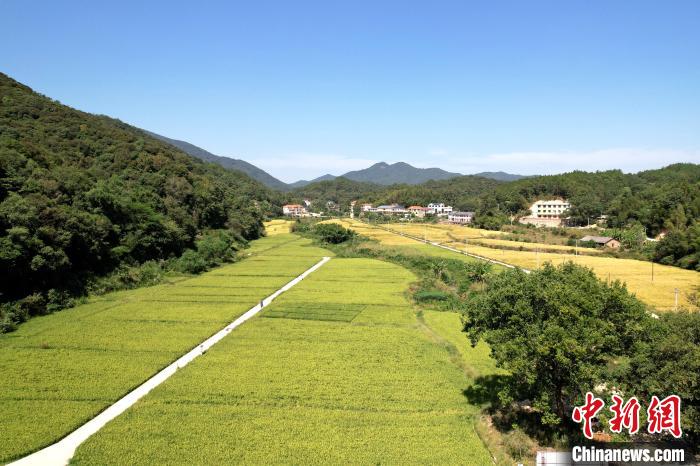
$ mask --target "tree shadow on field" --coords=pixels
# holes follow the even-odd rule
[[[511,375],[493,374],[485,376],[481,376],[475,379],[473,384],[463,390],[463,394],[470,404],[482,407],[491,420],[494,428],[506,436],[506,444],[512,436],[514,441],[524,441],[521,435],[513,438],[514,426],[520,431],[541,444],[549,444],[556,438],[561,438],[561,435],[568,431],[568,425],[563,425],[558,428],[543,429],[540,414],[528,406],[530,402],[514,403],[504,405],[499,398],[499,392],[513,383]]]
[[[508,385],[512,377],[508,375],[499,375],[493,374],[491,375],[476,377],[473,384],[463,390],[463,394],[470,404],[481,406],[485,408],[489,411],[494,408],[500,406],[500,402],[498,394],[504,387]]]

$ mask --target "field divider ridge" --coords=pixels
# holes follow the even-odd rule
[[[207,339],[147,380],[90,420],[57,442],[36,452],[9,464],[11,466],[63,466],[67,465],[78,447],[91,436],[96,433],[109,422],[121,414],[152,390],[209,349],[224,338],[233,330],[254,316],[267,306],[278,296],[293,287],[309,275],[318,269],[332,258],[325,256],[321,260],[272,294],[263,299],[256,305],[219,331]]]

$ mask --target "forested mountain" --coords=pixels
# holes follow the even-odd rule
[[[399,203],[407,205],[426,205],[432,202],[443,202],[452,206],[456,209],[474,211],[479,208],[482,196],[495,190],[502,182],[487,178],[469,175],[440,181],[431,181],[415,186],[393,186],[383,192],[378,200],[383,203]]]
[[[375,184],[359,182],[347,179],[343,177],[339,177],[331,180],[316,182],[310,184],[294,190],[287,195],[287,200],[291,202],[299,202],[303,199],[311,200],[317,209],[324,210],[326,201],[332,201],[340,205],[342,211],[348,211],[350,202],[354,200],[357,201],[373,201],[386,192],[387,187]]]
[[[430,180],[441,180],[461,176],[461,174],[448,172],[439,168],[417,168],[402,162],[395,163],[390,165],[384,162],[380,162],[362,170],[348,172],[341,176],[354,181],[371,183],[383,185],[389,185],[401,183],[414,185],[423,183]]]
[[[242,240],[255,238],[262,234],[262,219],[265,212],[275,210],[274,194],[245,174],[203,162],[120,121],[75,110],[37,93],[0,73],[0,303],[31,296],[34,302],[48,302],[65,292],[79,292],[88,277],[107,273],[118,266],[179,255],[193,244],[198,235],[210,229],[225,229]]]
[[[319,182],[324,181],[330,181],[336,179],[337,177],[330,174],[326,174],[319,177],[315,178],[311,180],[300,180],[287,185],[292,189],[301,188],[310,184]]]
[[[149,135],[166,142],[192,156],[211,163],[215,163],[227,169],[239,170],[270,188],[282,191],[290,189],[288,185],[259,168],[243,160],[226,157],[218,156],[188,142],[169,138],[146,130]]]
[[[482,172],[471,175],[474,176],[487,178],[499,181],[513,181],[521,179],[526,178],[526,176],[514,174],[507,173],[502,171],[498,171],[496,172]]]

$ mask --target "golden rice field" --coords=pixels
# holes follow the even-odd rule
[[[634,293],[643,301],[661,311],[671,311],[675,309],[675,289],[679,289],[678,306],[688,306],[688,296],[692,293],[700,291],[700,276],[698,272],[657,264],[653,265],[654,277],[652,282],[652,263],[647,261],[606,257],[595,257],[591,255],[574,255],[564,251],[560,253],[498,249],[470,243],[468,238],[491,242],[496,247],[499,241],[520,246],[528,244],[485,237],[495,232],[454,225],[430,225],[426,226],[419,224],[391,224],[383,226],[420,237],[426,236],[426,240],[443,244],[481,256],[529,269],[535,269],[547,262],[557,264],[566,261],[571,261],[589,267],[603,280],[619,280],[625,283],[630,291]],[[362,223],[365,230],[365,234],[388,244],[397,244],[393,241],[411,241],[396,234],[397,239],[389,238],[386,242],[382,239],[392,232]],[[452,239],[455,237],[468,240],[466,244]],[[369,230],[380,230],[375,233]],[[359,228],[351,226],[359,232]],[[554,246],[546,245],[549,249]]]
[[[283,219],[275,219],[265,222],[264,223],[265,231],[268,236],[270,236],[287,233],[291,233],[291,228],[295,221]]]
[[[338,223],[345,227],[353,230],[362,235],[379,241],[383,244],[394,246],[409,245],[417,245],[421,243],[412,239],[400,236],[388,231],[365,224],[365,223],[354,220],[346,219],[330,219],[321,223]]]
[[[430,224],[413,224],[396,223],[384,225],[388,228],[415,236],[442,243],[458,240],[466,241],[472,244],[478,244],[495,247],[521,249],[535,251],[560,251],[564,253],[571,253],[575,248],[571,246],[541,243],[530,243],[499,239],[498,236],[503,236],[505,232],[487,230],[457,225],[441,224],[434,225]],[[579,253],[596,255],[601,253],[599,249],[587,248],[578,248]]]

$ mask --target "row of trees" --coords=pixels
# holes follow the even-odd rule
[[[186,249],[196,250],[195,242],[207,230],[226,229],[233,242],[242,243],[263,234],[262,219],[276,202],[267,189],[242,173],[203,163],[119,121],[74,110],[33,92],[28,88],[0,73],[0,300],[5,320],[15,318],[12,308],[30,309],[29,314],[45,312],[60,307],[69,297],[81,294],[92,277],[108,274],[119,267],[180,256]]]

